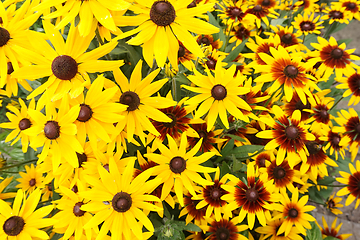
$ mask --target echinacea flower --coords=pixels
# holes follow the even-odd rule
[[[12,209],[7,203],[0,199],[0,239],[9,240],[18,240],[39,238],[40,239],[49,239],[48,234],[44,231],[38,229],[53,225],[57,221],[51,218],[43,218],[46,216],[53,210],[53,205],[49,205],[36,209],[38,205],[41,195],[41,193],[39,189],[36,190],[26,198],[23,191],[19,189],[14,200]]]
[[[137,33],[135,37],[126,42],[131,45],[142,45],[144,58],[148,65],[152,67],[154,57],[158,67],[163,67],[168,57],[173,67],[177,68],[178,64],[177,59],[179,47],[178,40],[192,53],[201,58],[204,57],[203,52],[190,33],[191,32],[198,34],[212,34],[218,32],[218,28],[200,19],[205,13],[213,8],[214,4],[210,3],[188,8],[187,7],[193,0],[142,0],[135,3],[129,10],[133,10],[136,16],[122,16],[115,19],[118,26],[139,26],[134,29],[124,33],[117,37],[122,39]]]

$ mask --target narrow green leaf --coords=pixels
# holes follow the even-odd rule
[[[198,226],[192,223],[188,223],[185,227],[184,230],[195,232],[201,232],[201,228]]]
[[[229,55],[223,60],[224,62],[229,63],[238,57],[240,53],[241,53],[245,46],[245,44],[248,40],[249,39],[244,39],[241,44],[238,45],[235,49],[231,51]]]

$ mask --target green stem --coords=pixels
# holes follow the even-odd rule
[[[337,106],[339,102],[343,99],[345,98],[342,96],[329,110],[330,111]]]
[[[304,34],[303,36],[303,40],[302,44],[304,44],[306,35],[305,34],[306,33],[302,33]]]
[[[317,184],[315,185],[320,186],[335,187],[347,187],[348,185],[343,184],[341,185],[324,184]]]
[[[157,64],[155,59],[153,60],[153,64],[151,68],[150,67],[147,73],[148,76],[151,72],[152,72],[157,68]]]
[[[336,22],[334,21],[329,27],[326,31],[323,37],[323,38],[328,39],[330,34],[331,34],[334,29],[336,29],[337,25],[338,27],[338,22]]]
[[[174,77],[172,77],[171,82],[172,80],[173,95],[173,99],[178,102],[177,95],[177,90],[176,81]]]
[[[7,98],[16,100],[21,99],[25,101],[26,101],[26,98],[24,98],[17,96],[13,96],[9,97],[6,95],[0,94],[0,97],[3,98]]]
[[[227,33],[226,40],[224,46],[223,51],[226,51],[226,48],[229,42],[230,34],[231,30],[233,26],[233,21],[231,25],[232,26],[230,26],[228,34]]]
[[[39,159],[34,159],[26,161],[16,164],[7,166],[0,168],[0,172],[1,171],[5,169],[9,169],[15,167],[16,167],[29,163],[35,162]]]
[[[103,45],[105,44],[102,40],[99,32],[97,28],[95,32],[96,34],[96,38],[99,44],[99,45]],[[109,54],[108,52],[105,56],[107,60],[112,60],[110,55]]]

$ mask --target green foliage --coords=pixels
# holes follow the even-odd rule
[[[307,229],[306,234],[305,240],[323,240],[321,231],[315,222],[311,222],[310,225],[311,223],[311,229]]]

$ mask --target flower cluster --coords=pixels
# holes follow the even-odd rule
[[[360,145],[360,117],[355,107],[360,101],[360,57],[354,54],[355,49],[347,49],[345,41],[337,41],[331,34],[350,22],[360,20],[360,2],[356,0],[342,0],[325,3],[309,0],[292,1],[268,0],[242,1],[232,0],[6,0],[0,3],[0,135],[0,239],[97,239],[205,239],[228,240],[243,239],[300,240],[319,228],[310,212],[316,208],[309,201],[324,205],[332,214],[341,215],[341,196],[347,196],[346,207],[355,201],[355,209],[360,204],[360,160],[356,160]],[[348,238],[351,234],[339,235],[335,220],[331,230],[324,221],[322,231],[323,237]],[[337,109],[339,101],[348,101],[349,109]],[[343,185],[331,185],[336,181]]]

